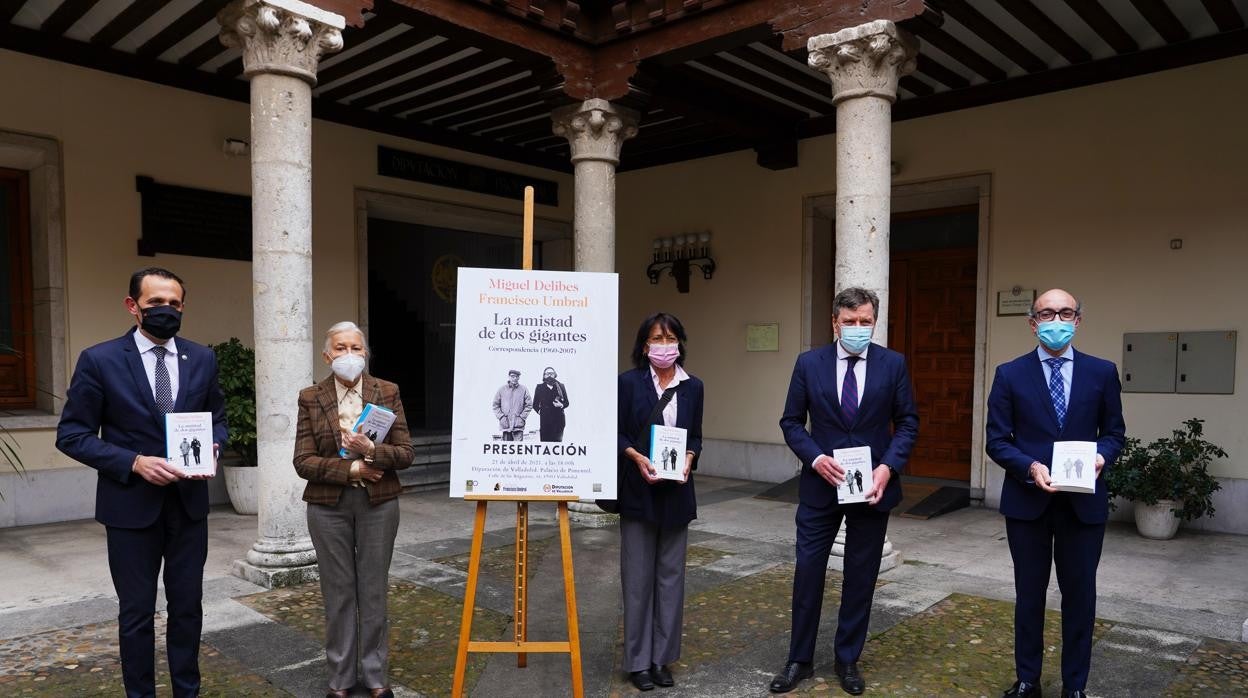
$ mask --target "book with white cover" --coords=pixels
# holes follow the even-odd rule
[[[353,427],[353,432],[365,434],[374,444],[383,442],[396,418],[396,413],[388,408],[368,402],[363,408]],[[350,451],[343,447],[340,451],[341,457],[346,458],[350,456]]]
[[[1052,458],[1050,462],[1050,473],[1051,485],[1060,491],[1080,493],[1094,493],[1096,489],[1096,455],[1097,443],[1090,441],[1061,441],[1054,442]]]
[[[213,424],[211,412],[171,412],[165,414],[166,430],[166,449],[168,462],[187,475],[202,475],[213,476],[216,472],[216,464],[213,445]]]
[[[658,425],[651,425],[651,447],[649,457],[654,468],[656,476],[662,479],[681,481],[684,479],[684,471],[686,459],[687,430],[683,428]]]
[[[834,449],[832,456],[845,471],[845,481],[837,488],[838,503],[859,503],[867,501],[865,493],[873,488],[873,466],[870,446],[861,446],[852,448]]]

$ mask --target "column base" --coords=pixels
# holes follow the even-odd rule
[[[255,565],[247,560],[240,559],[234,561],[231,570],[233,575],[260,586],[270,589],[293,586],[319,580],[319,567],[316,563],[291,567],[264,567]]]
[[[584,501],[569,502],[569,520],[579,525],[592,528],[603,528],[617,525],[620,518],[618,514],[613,514],[603,511],[593,501]]]

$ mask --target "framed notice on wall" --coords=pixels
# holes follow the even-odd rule
[[[462,267],[458,269],[450,496],[459,498],[467,494],[530,495],[554,494],[607,499],[616,498],[618,310],[618,279],[617,274],[510,270]]]

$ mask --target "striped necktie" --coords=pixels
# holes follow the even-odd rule
[[[1045,362],[1050,368],[1049,392],[1057,417],[1059,429],[1063,428],[1067,410],[1064,379],[1062,373],[1062,365],[1067,359],[1063,357],[1047,358]]]
[[[169,350],[162,346],[154,346],[151,350],[156,358],[155,373],[155,390],[154,395],[156,404],[160,413],[165,414],[173,411],[174,403],[171,386],[171,379],[164,360]]]

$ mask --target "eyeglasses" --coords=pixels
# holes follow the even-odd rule
[[[1075,319],[1079,314],[1078,309],[1067,308],[1063,308],[1059,310],[1047,309],[1035,310],[1032,316],[1039,320],[1047,322],[1059,318],[1064,321],[1070,321]]]

